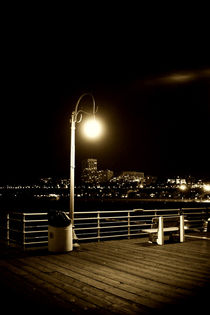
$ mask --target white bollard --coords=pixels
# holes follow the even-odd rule
[[[180,218],[180,242],[184,242],[185,241],[184,228],[184,215],[181,215]]]
[[[158,233],[157,244],[159,245],[163,245],[164,243],[164,239],[163,224],[163,217],[160,216],[159,219],[158,229]]]

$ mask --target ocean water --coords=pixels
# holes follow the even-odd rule
[[[75,199],[75,212],[86,211],[102,211],[142,209],[174,209],[196,207],[210,207],[210,204],[205,202],[197,202],[190,200],[162,200],[152,199],[148,200],[136,199]],[[23,198],[0,198],[0,210],[24,212],[46,212],[50,210],[54,210],[69,211],[69,198],[62,198],[58,200],[54,199],[44,198],[38,199],[30,196],[27,196]]]

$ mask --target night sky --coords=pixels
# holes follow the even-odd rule
[[[82,122],[77,128],[76,143],[76,166],[79,174],[81,162],[84,158],[94,157],[98,159],[99,168],[104,169],[108,168],[117,172],[125,170],[142,171],[146,174],[159,176],[188,175],[204,177],[210,177],[209,156],[210,94],[210,67],[208,41],[204,33],[195,33],[193,29],[189,39],[189,27],[186,31],[176,29],[165,35],[153,28],[150,32],[137,23],[129,26],[121,21],[100,27],[98,18],[97,27],[84,23],[80,30],[69,24],[69,28],[55,27],[46,23],[40,25],[35,18],[30,23],[28,18],[26,23],[19,21],[9,29],[8,23],[4,36],[3,55],[1,59],[2,70],[0,128],[1,153],[0,160],[0,175],[2,183],[12,182],[31,181],[42,176],[69,176],[69,121],[71,114],[80,95],[85,92],[93,92],[98,108],[97,115],[103,123],[105,130],[101,139],[93,142],[84,138],[81,133]],[[91,99],[87,97],[81,103],[82,109],[91,110]]]

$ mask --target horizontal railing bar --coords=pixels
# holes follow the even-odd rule
[[[47,231],[49,230],[37,230],[35,231],[23,231],[24,234],[39,233],[49,232]]]
[[[188,211],[195,210],[199,210],[203,212],[205,211],[209,211],[210,209],[210,208],[182,208],[183,211]]]
[[[48,222],[48,219],[43,219],[29,220],[24,220],[26,219],[23,220],[21,221],[25,223],[30,222],[28,223],[33,222]]]
[[[117,216],[113,217],[100,217],[100,220],[103,220],[108,219],[106,220],[113,219],[126,219],[129,217],[127,216]],[[83,218],[74,218],[74,222],[76,219],[77,221],[86,220],[97,220],[98,218],[96,215],[95,217]]]
[[[179,211],[183,208],[177,208],[171,209],[172,208],[168,209],[146,209],[141,212],[149,212],[154,211],[152,212],[156,211],[160,212],[165,211],[170,212],[175,211]],[[134,212],[135,210],[135,209],[133,210]],[[139,209],[136,210],[137,212],[138,210]]]
[[[27,212],[29,213],[25,212],[19,212],[13,211],[15,212],[9,212],[9,214],[14,215],[14,214],[17,215],[23,216],[28,215],[26,216],[41,215],[48,215],[48,212]]]
[[[11,221],[19,222],[23,222],[23,219],[18,219],[10,217],[8,220]]]
[[[48,227],[48,223],[47,225],[34,225],[36,226],[32,225],[26,225],[27,228],[32,228],[36,227],[39,228],[40,227],[41,228]]]
[[[27,215],[48,215],[48,212],[29,212],[31,213],[27,212],[22,212],[24,213],[19,212],[20,214]]]
[[[133,210],[111,210],[113,211],[107,210],[109,211],[89,211],[85,212],[87,211],[83,212],[74,212],[75,216],[77,214],[90,214],[97,213],[95,214],[100,213],[105,213],[103,214],[110,213],[116,213],[129,212],[133,212]]]
[[[200,214],[198,215],[204,214],[206,213],[196,212],[187,212],[182,214],[186,215],[185,216],[190,214],[191,215],[195,215]]]

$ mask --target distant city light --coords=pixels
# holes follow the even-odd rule
[[[98,120],[94,119],[87,120],[84,124],[83,129],[84,133],[88,138],[93,139],[97,138],[101,135],[102,131],[102,127]]]
[[[210,184],[204,184],[203,186],[203,190],[207,192],[210,192]]]
[[[187,188],[187,186],[183,184],[179,186],[179,189],[183,191],[185,191]]]

